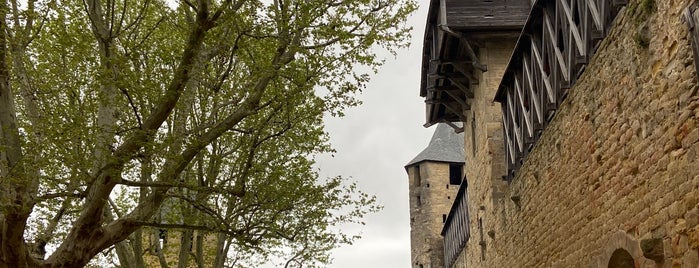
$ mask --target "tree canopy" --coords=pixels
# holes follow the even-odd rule
[[[285,257],[287,267],[310,266],[329,262],[328,250],[358,238],[335,230],[333,226],[350,222],[360,222],[364,214],[378,209],[373,199],[339,177],[322,179],[313,167],[313,155],[332,152],[322,121],[324,114],[341,116],[345,108],[360,104],[354,96],[368,83],[370,73],[360,72],[358,66],[374,71],[382,62],[376,48],[392,53],[407,45],[410,28],[404,22],[417,5],[414,0],[185,0],[177,2],[158,0],[1,0],[0,5],[0,247],[0,267],[84,267],[101,252],[115,252],[122,267],[142,267],[150,264],[149,255],[162,266],[231,266],[275,256]],[[170,253],[164,247],[176,239],[177,250]],[[177,255],[175,262],[167,254]]]

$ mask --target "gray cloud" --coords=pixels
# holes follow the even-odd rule
[[[367,89],[360,97],[363,101],[364,105],[349,110],[344,118],[326,118],[327,129],[331,135],[331,142],[337,150],[335,157],[319,156],[317,166],[321,172],[321,176],[330,176],[341,175],[352,178],[357,181],[362,191],[376,195],[384,210],[367,218],[366,225],[361,228],[351,227],[345,230],[351,232],[361,230],[364,238],[353,245],[340,248],[333,251],[334,263],[330,266],[343,268],[358,267],[368,268],[377,267],[410,267],[409,213],[407,175],[403,166],[427,146],[434,128],[426,129],[422,127],[425,116],[424,100],[419,97],[420,65],[422,50],[422,41],[427,10],[426,4],[411,18],[410,23],[414,29],[411,47],[399,52],[396,58],[389,55],[386,63],[373,78]]]

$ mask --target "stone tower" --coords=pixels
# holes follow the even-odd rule
[[[463,134],[457,134],[448,124],[438,124],[429,145],[411,161],[405,166],[409,179],[409,191],[411,226],[411,266],[417,268],[439,268],[444,267],[444,259],[443,240],[440,234],[462,179],[464,160],[464,141]]]

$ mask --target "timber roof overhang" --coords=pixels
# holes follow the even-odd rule
[[[477,57],[478,47],[482,46],[482,40],[496,38],[504,34],[519,34],[527,18],[531,5],[530,0],[430,0],[429,10],[424,36],[420,96],[425,97],[426,107],[426,127],[442,122],[465,122],[464,111],[470,110],[471,100],[474,94],[472,86],[479,83],[476,71],[487,71],[487,66],[481,63]],[[458,131],[464,131],[452,124],[450,125]]]

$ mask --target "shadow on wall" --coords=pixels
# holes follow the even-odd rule
[[[630,253],[629,252],[621,248],[614,251],[609,261],[608,268],[633,268],[635,267],[634,260]]]

